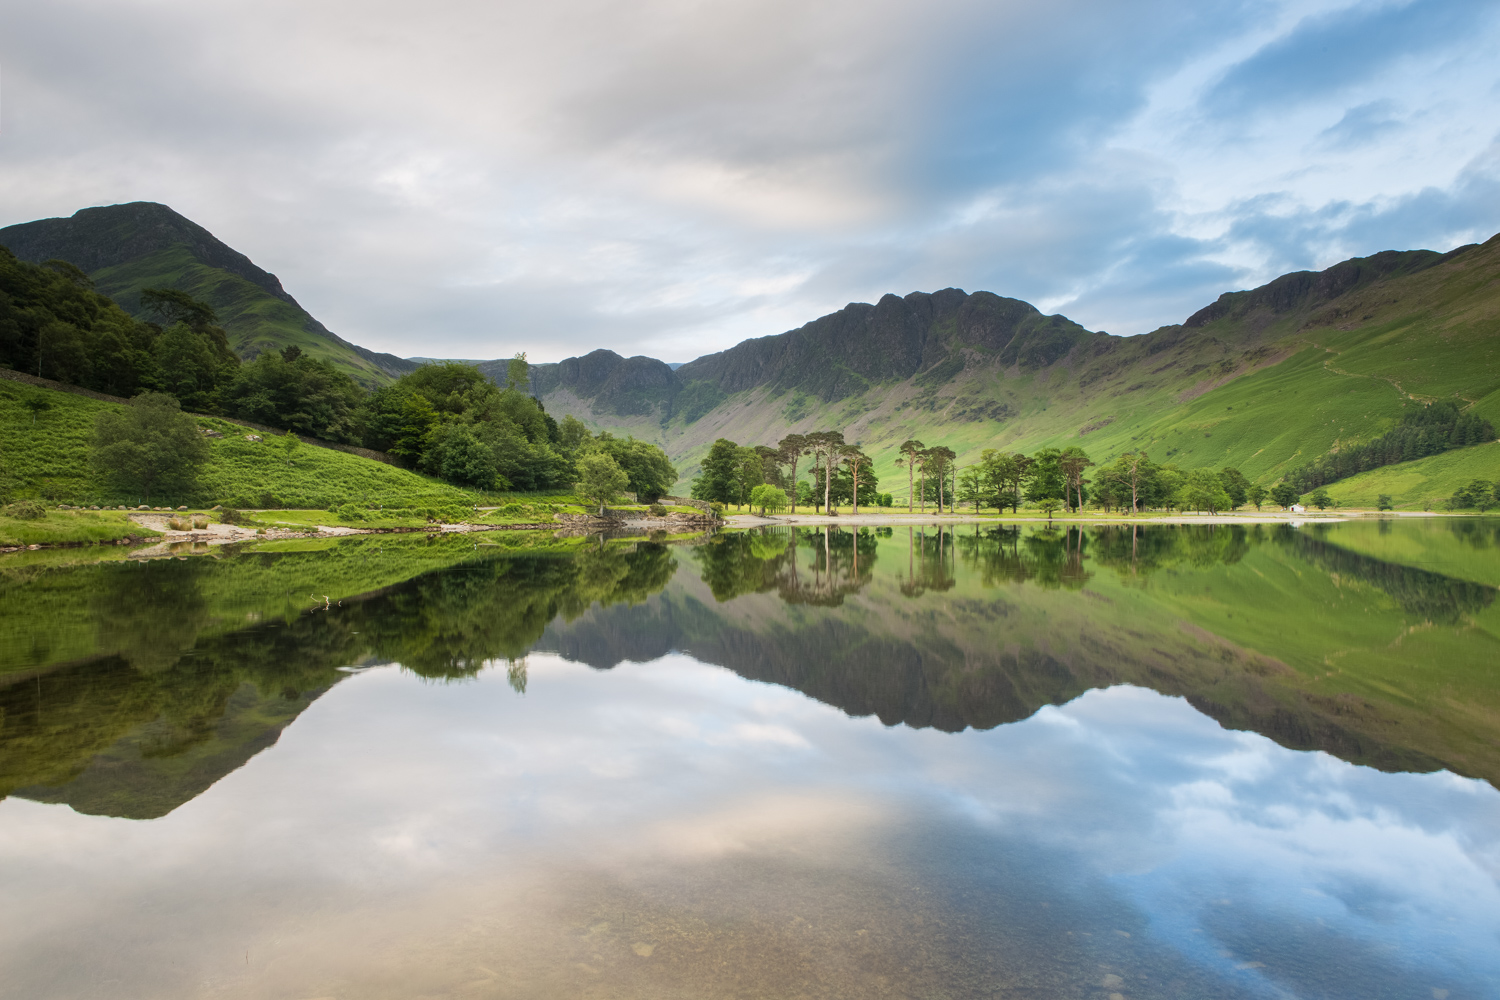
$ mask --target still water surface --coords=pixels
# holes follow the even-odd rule
[[[1286,528],[939,528],[741,532],[693,542],[494,535],[491,542],[400,537],[284,544],[177,559],[78,565],[38,552],[0,570],[0,997],[639,997],[1486,998],[1500,996],[1500,522],[1467,519]]]

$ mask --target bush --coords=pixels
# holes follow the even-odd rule
[[[667,512],[665,507],[658,503],[653,503],[648,508],[648,513],[654,517],[664,517]]]
[[[40,502],[24,500],[10,504],[3,509],[5,516],[18,520],[39,520],[45,517],[46,509]]]
[[[508,516],[517,516],[527,512],[527,509],[520,504],[512,502],[504,505],[499,509],[498,513]]]
[[[367,513],[365,510],[353,503],[345,503],[334,512],[340,520],[349,521],[360,521],[367,520]]]
[[[224,506],[219,512],[219,518],[221,523],[229,525],[237,525],[242,523],[245,519],[242,511],[231,506]]]
[[[191,524],[194,530],[202,530],[207,528],[209,523],[207,517],[203,515],[193,515]]]
[[[179,517],[173,517],[169,519],[168,524],[170,529],[176,531],[184,531],[189,530],[189,522]]]

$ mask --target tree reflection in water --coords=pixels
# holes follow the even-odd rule
[[[68,803],[83,811],[142,817],[163,815],[274,742],[282,728],[354,666],[393,663],[433,683],[462,683],[490,663],[502,664],[516,693],[528,690],[528,655],[540,647],[604,669],[677,651],[887,722],[950,729],[1003,724],[1097,686],[1131,682],[1181,696],[1227,725],[1260,731],[1289,746],[1322,749],[1379,767],[1500,773],[1479,731],[1438,726],[1388,710],[1373,700],[1383,677],[1349,692],[1306,689],[1289,663],[1325,661],[1323,647],[1286,645],[1336,633],[1340,643],[1364,642],[1368,662],[1391,648],[1392,616],[1460,629],[1494,603],[1495,588],[1371,557],[1339,546],[1339,533],[1276,526],[926,526],[851,530],[835,526],[722,533],[682,547],[651,541],[577,540],[569,551],[518,552],[444,541],[351,540],[332,548],[88,567],[0,579],[0,595],[25,615],[9,622],[0,668],[0,793]],[[1203,593],[1210,584],[1227,588],[1241,632],[1184,623],[1214,602]],[[1467,549],[1497,545],[1492,527],[1463,524],[1453,529]],[[717,606],[756,595],[770,599],[749,621]],[[320,593],[334,587],[357,597],[325,603]],[[1471,629],[1450,640],[1458,649],[1483,637]],[[1225,572],[1258,551],[1251,572]],[[681,563],[693,571],[670,587]]]

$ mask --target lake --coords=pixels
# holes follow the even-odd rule
[[[971,998],[1494,998],[1500,987],[1500,519],[1401,519],[1293,526],[1058,526],[997,524],[724,532],[712,537],[384,536],[281,542],[142,560],[122,550],[17,553],[0,561],[0,994],[3,998]]]

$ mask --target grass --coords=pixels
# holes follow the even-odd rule
[[[394,506],[470,506],[484,497],[417,473],[331,449],[303,444],[288,463],[281,453],[264,442],[247,441],[248,429],[214,417],[199,417],[199,424],[225,436],[210,440],[210,457],[201,474],[198,488],[186,496],[152,496],[152,505],[171,505],[320,508],[346,503]],[[20,383],[0,382],[0,470],[13,497],[83,505],[138,505],[144,498],[110,489],[95,478],[88,467],[89,443],[97,414],[120,405]],[[51,406],[34,417],[26,402],[35,397]]]
[[[48,511],[43,518],[36,520],[20,520],[0,515],[0,547],[111,542],[129,538],[143,538],[156,537],[159,533],[130,521],[124,512]]]
[[[1397,510],[1443,510],[1447,499],[1458,489],[1478,478],[1493,483],[1500,481],[1500,441],[1454,450],[1414,461],[1381,467],[1331,484],[1327,487],[1330,495],[1342,506],[1374,508],[1380,494],[1390,495]]]

